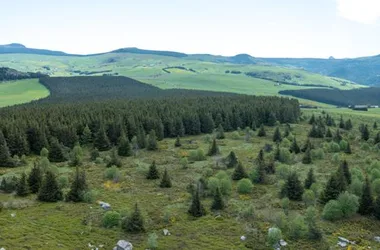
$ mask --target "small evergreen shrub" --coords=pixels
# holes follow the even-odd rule
[[[103,216],[102,223],[103,227],[108,228],[118,227],[120,223],[121,219],[121,215],[118,212],[114,211],[107,211]]]
[[[250,179],[246,178],[239,180],[237,184],[237,190],[239,194],[248,194],[252,192],[253,186],[253,185]]]

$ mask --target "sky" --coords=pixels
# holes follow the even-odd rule
[[[2,2],[0,9],[0,44],[21,43],[29,47],[64,51],[68,53],[85,54],[105,52],[124,47],[135,47],[146,49],[178,51],[188,53],[204,53],[229,56],[244,53],[257,57],[311,57],[326,58],[332,56],[336,58],[347,58],[376,55],[380,54],[380,0],[227,0],[66,0],[14,0]]]

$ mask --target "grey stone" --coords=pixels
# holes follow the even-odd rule
[[[374,242],[375,241],[379,243],[380,243],[380,236],[375,236],[374,238]]]
[[[131,250],[133,249],[133,245],[129,242],[124,240],[119,240],[117,243],[116,247],[113,248],[113,250]]]

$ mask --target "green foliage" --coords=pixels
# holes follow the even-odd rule
[[[373,213],[374,211],[374,203],[372,195],[372,191],[370,182],[367,177],[366,180],[364,184],[363,189],[362,195],[360,199],[360,205],[358,211],[361,215],[369,215]]]
[[[220,123],[216,131],[216,139],[223,139],[225,138],[224,131],[224,130],[221,124]]]
[[[345,193],[341,193],[338,198],[338,201],[342,215],[343,218],[347,218],[351,217],[358,211],[359,207],[359,200],[357,196],[349,193],[347,192],[343,192]]]
[[[147,149],[150,150],[156,150],[158,149],[157,140],[156,134],[154,130],[151,130],[148,136],[147,143]]]
[[[311,190],[307,190],[303,193],[302,198],[302,199],[306,205],[307,206],[311,206],[315,205],[316,199],[314,192]]]
[[[281,206],[284,211],[285,214],[287,215],[289,211],[290,201],[288,197],[285,197],[281,199]]]
[[[354,194],[359,197],[361,197],[363,192],[363,182],[356,178],[354,178],[348,189],[350,193]]]
[[[202,161],[206,160],[206,157],[203,150],[201,149],[196,150],[190,151],[189,158],[190,161]]]
[[[160,177],[159,172],[156,166],[156,165],[155,161],[153,161],[149,168],[149,171],[146,177],[146,178],[152,180],[161,178]]]
[[[307,227],[302,216],[298,215],[296,217],[289,221],[289,226],[288,233],[290,238],[294,240],[300,239],[300,238],[304,237],[307,231]]]
[[[28,195],[29,194],[29,190],[27,182],[27,177],[25,173],[22,173],[22,174],[17,185],[16,193],[18,197],[19,196],[23,197]]]
[[[100,157],[100,154],[97,148],[93,148],[95,149],[91,150],[90,154],[90,158],[93,162],[94,161],[99,157]]]
[[[106,134],[104,126],[101,126],[99,130],[96,134],[94,141],[94,148],[98,149],[100,151],[106,151],[110,149],[111,147],[111,145],[109,139]]]
[[[116,148],[113,148],[110,153],[110,157],[108,161],[107,160],[107,164],[106,167],[108,168],[114,166],[120,167],[122,166],[122,162],[117,152]]]
[[[265,137],[266,135],[266,133],[265,128],[263,124],[261,124],[257,135],[259,136],[257,137]]]
[[[129,141],[129,140],[125,134],[126,133],[122,133],[122,134],[119,139],[119,142],[117,150],[118,150],[118,155],[120,156],[127,157],[132,156],[133,152],[132,151],[131,145]]]
[[[290,152],[297,154],[301,152],[301,150],[297,143],[296,138],[293,139],[295,140],[293,140],[290,148]]]
[[[56,202],[63,199],[63,195],[61,190],[60,189],[55,176],[51,171],[47,171],[43,180],[42,183],[41,187],[38,194],[38,200],[46,202]]]
[[[41,149],[40,154],[41,157],[48,157],[49,153],[48,149],[44,147],[44,148]]]
[[[308,238],[312,240],[320,240],[322,237],[323,236],[320,228],[317,223],[317,209],[313,206],[309,206],[306,211],[305,216],[305,221],[308,227]]]
[[[274,132],[273,139],[272,137],[273,142],[280,143],[282,141],[282,137],[279,127],[276,127],[275,131]]]
[[[379,221],[380,219],[380,197],[377,197],[377,198],[374,205],[374,215]]]
[[[211,144],[208,152],[208,156],[214,156],[218,154],[219,154],[219,149],[216,142],[216,139],[213,139],[212,144]]]
[[[83,151],[80,145],[75,145],[71,153],[70,154],[70,165],[73,166],[78,166],[82,165],[83,159]]]
[[[182,145],[180,140],[180,136],[176,136],[178,137],[176,138],[174,146],[177,147],[181,147]]]
[[[278,228],[270,228],[268,232],[268,242],[270,246],[272,246],[279,242],[282,238],[282,233],[280,229]]]
[[[86,174],[84,170],[80,171],[79,172],[79,167],[76,167],[76,171],[73,182],[72,182],[70,190],[67,195],[66,197],[66,201],[77,202],[82,202],[83,200],[83,195],[86,191],[88,187],[87,185]]]
[[[172,186],[171,180],[166,168],[165,169],[165,170],[160,183],[160,187],[163,188],[171,188]]]
[[[66,158],[64,154],[63,147],[58,141],[56,138],[52,138],[50,145],[49,155],[48,157],[49,161],[54,162],[62,162],[66,161]]]
[[[312,159],[315,160],[323,160],[325,158],[325,154],[323,148],[317,148],[319,149],[315,149],[311,150]]]
[[[121,178],[121,174],[118,168],[116,167],[118,166],[113,166],[111,167],[106,169],[104,173],[104,177],[108,180],[111,180],[115,182],[119,182]]]
[[[219,187],[217,186],[216,190],[214,194],[214,198],[211,207],[212,210],[223,210],[225,208],[225,204],[223,200],[222,194]]]
[[[134,233],[138,233],[145,232],[144,219],[139,209],[137,204],[135,204],[135,208],[131,215],[127,217],[124,218],[122,222],[122,228],[125,232]]]
[[[375,196],[380,197],[380,179],[375,179],[372,183],[372,189],[375,195]],[[359,196],[360,198],[360,195]]]
[[[85,203],[89,203],[90,204],[95,202],[97,195],[98,197],[98,192],[94,190],[89,190],[83,193],[83,200]]]
[[[103,227],[108,228],[118,227],[120,223],[121,219],[121,215],[118,212],[114,211],[108,211],[103,215],[102,222]]]
[[[202,204],[201,203],[199,192],[199,186],[196,191],[193,195],[191,205],[188,211],[188,213],[194,217],[201,217],[207,214]]]
[[[311,164],[312,162],[312,160],[310,148],[308,149],[307,149],[302,159],[302,163],[305,164]]]
[[[42,172],[39,166],[35,163],[34,162],[34,166],[31,171],[28,178],[28,183],[31,193],[38,193],[39,189],[40,189],[43,177]]]
[[[244,178],[248,178],[248,173],[247,175],[246,171],[241,162],[239,162],[235,168],[234,171],[232,175],[232,179],[235,180],[240,180]]]
[[[283,187],[282,186],[281,194],[282,196],[287,197],[291,200],[300,201],[302,200],[302,196],[304,192],[304,188],[300,181],[298,176],[296,172],[292,172],[288,177]]]
[[[187,169],[188,167],[188,158],[186,157],[182,157],[180,160],[180,164],[182,168],[183,169]]]
[[[149,250],[150,249],[157,249],[158,247],[158,243],[157,241],[158,237],[156,233],[150,233],[148,236],[147,245]]]
[[[244,179],[239,180],[237,184],[237,190],[239,194],[248,194],[252,192],[253,186],[253,185],[250,179],[246,178],[242,178]]]
[[[227,164],[227,168],[235,168],[237,166],[238,162],[238,160],[234,152],[232,150],[228,156],[227,156],[226,160]]]
[[[59,188],[62,189],[67,188],[69,185],[69,180],[68,176],[64,175],[59,175],[61,176],[58,176],[57,180]]]

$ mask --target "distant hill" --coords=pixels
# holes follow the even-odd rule
[[[30,54],[45,55],[64,56],[68,56],[71,55],[60,51],[55,51],[43,49],[38,49],[28,48],[25,46],[21,44],[15,43],[11,43],[13,44],[1,45],[0,46],[0,54],[16,54],[14,53],[21,54]]]
[[[380,105],[380,88],[371,87],[373,88],[364,88],[348,90],[328,89],[315,89],[293,90],[285,90],[278,92],[283,95],[288,95],[296,97],[315,101],[330,104],[339,106],[358,105]]]
[[[46,76],[46,75],[40,73],[24,72],[17,71],[17,70],[5,67],[0,67],[0,81],[5,81],[16,80],[27,79],[38,78]]]

